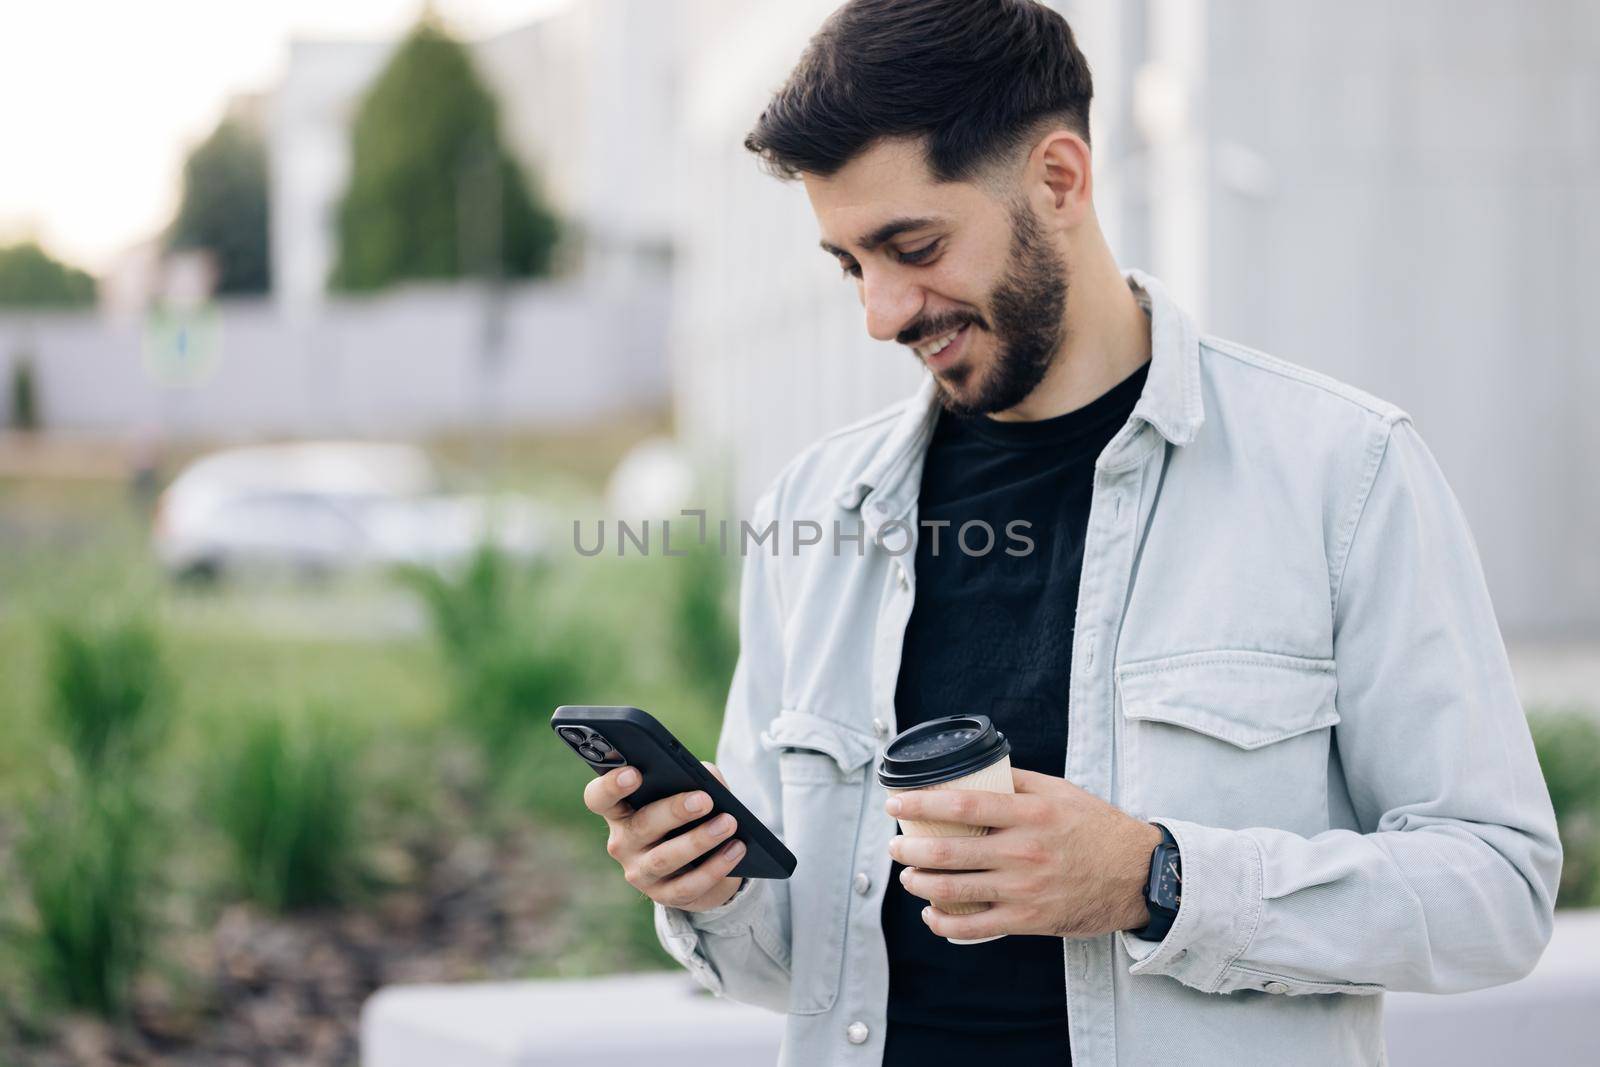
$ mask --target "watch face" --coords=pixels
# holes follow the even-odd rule
[[[1179,907],[1181,899],[1181,879],[1178,853],[1176,849],[1164,846],[1158,859],[1159,867],[1156,878],[1154,897],[1157,904],[1175,910]]]

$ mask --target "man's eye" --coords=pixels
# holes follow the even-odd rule
[[[859,278],[861,274],[859,264],[854,261],[845,261],[841,260],[840,264],[843,274],[847,278]]]
[[[897,257],[903,262],[909,264],[917,264],[927,261],[937,251],[940,242],[934,241],[917,249],[899,252]]]

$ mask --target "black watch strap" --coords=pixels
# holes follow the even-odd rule
[[[1164,825],[1155,823],[1163,838],[1152,851],[1150,870],[1145,889],[1145,900],[1151,916],[1148,925],[1128,932],[1144,940],[1159,941],[1165,937],[1176,918],[1180,903],[1181,887],[1181,860],[1176,840]]]

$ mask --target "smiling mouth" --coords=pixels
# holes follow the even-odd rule
[[[937,354],[953,343],[962,330],[966,328],[966,323],[962,326],[948,332],[922,345],[914,346],[914,350],[920,358],[927,359]]]
[[[921,345],[914,346],[913,351],[922,364],[934,374],[943,376],[956,375],[956,366],[965,360],[965,353],[973,324],[969,322],[954,330],[940,335]]]

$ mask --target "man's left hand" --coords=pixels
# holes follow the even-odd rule
[[[997,934],[1029,934],[1090,939],[1117,930],[1142,928],[1151,918],[1143,897],[1152,850],[1162,839],[1159,828],[1130,815],[1064,779],[1013,768],[1014,795],[978,790],[919,790],[889,798],[885,810],[902,820],[951,822],[992,828],[984,836],[939,838],[895,836],[888,845],[891,856],[906,866],[901,879],[907,891],[934,903],[923,911],[923,920],[939,936],[973,940]],[[991,907],[975,915],[951,915],[937,908],[939,902],[988,902]]]

